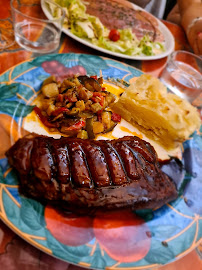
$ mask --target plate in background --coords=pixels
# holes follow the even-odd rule
[[[140,7],[134,4],[128,2],[124,0],[118,1],[120,0],[116,0],[114,1],[119,3],[118,4],[123,6],[124,8],[124,3],[131,6],[132,9],[139,10],[143,11],[146,14],[148,14],[148,17],[153,17],[157,24],[158,24],[158,28],[163,35],[165,39],[165,44],[164,42],[165,50],[165,51],[159,54],[150,56],[142,55],[131,56],[117,52],[114,52],[110,50],[95,45],[86,39],[81,38],[72,33],[69,29],[65,28],[62,28],[62,30],[65,34],[79,42],[85,45],[94,49],[112,56],[133,60],[151,60],[160,59],[165,57],[171,54],[174,50],[175,43],[174,40],[173,36],[169,29],[157,18],[152,15]],[[52,17],[46,7],[42,0],[41,1],[41,5],[43,10],[48,19],[52,18]]]

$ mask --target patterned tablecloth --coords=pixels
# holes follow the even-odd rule
[[[12,231],[0,220],[0,270],[23,270],[27,269],[32,270],[37,270],[41,269],[46,270],[71,270],[84,269],[80,267],[72,265],[57,259],[46,254],[32,246],[23,240]],[[14,45],[4,51],[0,51],[0,74],[13,66],[37,55],[28,52],[21,48],[15,43]],[[199,245],[196,249],[192,251],[187,255],[180,259],[168,265],[158,268],[158,270],[164,269],[173,270],[193,270],[202,269],[202,245]],[[153,75],[158,76],[162,70],[166,63],[166,58],[150,61],[142,61],[128,60],[117,58],[112,58],[126,63]],[[60,46],[57,53],[68,53],[72,52],[77,53],[85,53],[105,56],[110,57],[88,47],[87,47],[64,35],[62,37]],[[188,50],[190,49],[187,43],[183,30],[178,26],[168,22],[164,21],[164,23],[170,30],[173,34],[175,39],[175,50],[183,49]],[[2,28],[8,29],[12,28],[12,24],[10,6],[10,0],[0,0],[0,32]],[[23,0],[23,2],[31,7],[34,12],[40,12],[40,8],[37,4],[38,0]],[[5,132],[5,123],[0,122],[0,128],[1,140],[9,140]]]

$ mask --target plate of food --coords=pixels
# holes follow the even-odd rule
[[[169,30],[162,22],[146,11],[138,6],[124,0],[123,1],[117,0],[104,0],[96,1],[90,0],[84,1],[78,0],[74,1],[70,0],[67,1],[55,0],[53,1],[64,8],[66,15],[62,30],[67,35],[83,44],[100,51],[114,56],[128,59],[141,60],[152,60],[162,58],[168,56],[174,49],[174,39],[171,32]],[[42,0],[41,3],[42,8],[45,14],[48,18],[57,17],[61,15],[55,7],[48,1]]]
[[[201,157],[202,153],[201,122],[198,112],[191,104],[168,92],[160,81],[126,64],[110,59],[92,55],[80,54],[53,54],[35,58],[13,67],[1,75],[0,108],[1,146],[0,159],[0,218],[21,237],[39,249],[62,260],[91,269],[151,269],[161,265],[170,263],[188,253],[200,243],[202,234],[201,189]]]

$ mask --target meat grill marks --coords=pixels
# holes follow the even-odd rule
[[[20,189],[22,193],[35,198],[60,202],[69,206],[90,207],[99,207],[112,208],[129,206],[133,208],[151,208],[159,206],[175,198],[177,194],[174,184],[159,168],[156,153],[153,147],[148,143],[137,137],[133,137],[127,136],[120,139],[109,141],[102,140],[98,141],[73,138],[62,138],[57,140],[42,136],[35,137],[26,137],[19,140],[6,153],[10,164],[20,173]]]
[[[19,171],[32,174],[37,178],[43,181],[50,181],[54,179],[60,183],[71,183],[72,187],[86,187],[90,188],[95,187],[102,187],[112,185],[121,185],[130,181],[140,179],[140,174],[145,173],[140,170],[138,163],[141,160],[143,166],[145,162],[155,162],[156,157],[152,156],[152,148],[148,149],[145,145],[141,144],[139,140],[132,141],[130,137],[126,137],[122,139],[110,141],[99,141],[75,139],[64,138],[60,140],[55,140],[51,138],[37,137],[32,140],[25,139],[27,143],[24,142],[24,139],[19,141],[20,145],[22,142],[23,154],[23,160],[19,165],[15,165]],[[21,156],[16,156],[16,159],[21,159]],[[21,150],[18,154],[22,155]]]

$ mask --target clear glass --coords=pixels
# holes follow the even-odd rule
[[[60,42],[61,32],[62,27],[65,15],[65,13],[63,9],[55,3],[49,0],[42,0],[41,3],[42,9],[45,10],[46,16],[41,12],[33,12],[32,6],[22,4],[17,0],[11,0],[11,7],[13,20],[15,39],[18,44],[25,49],[37,53],[49,53],[55,51],[58,47]],[[57,10],[58,18],[53,18],[51,14],[50,6],[52,10]]]
[[[202,92],[202,58],[194,54],[184,51],[174,51],[168,59],[166,66],[160,76],[160,80],[173,92],[177,95],[189,101],[189,102],[193,102]]]

